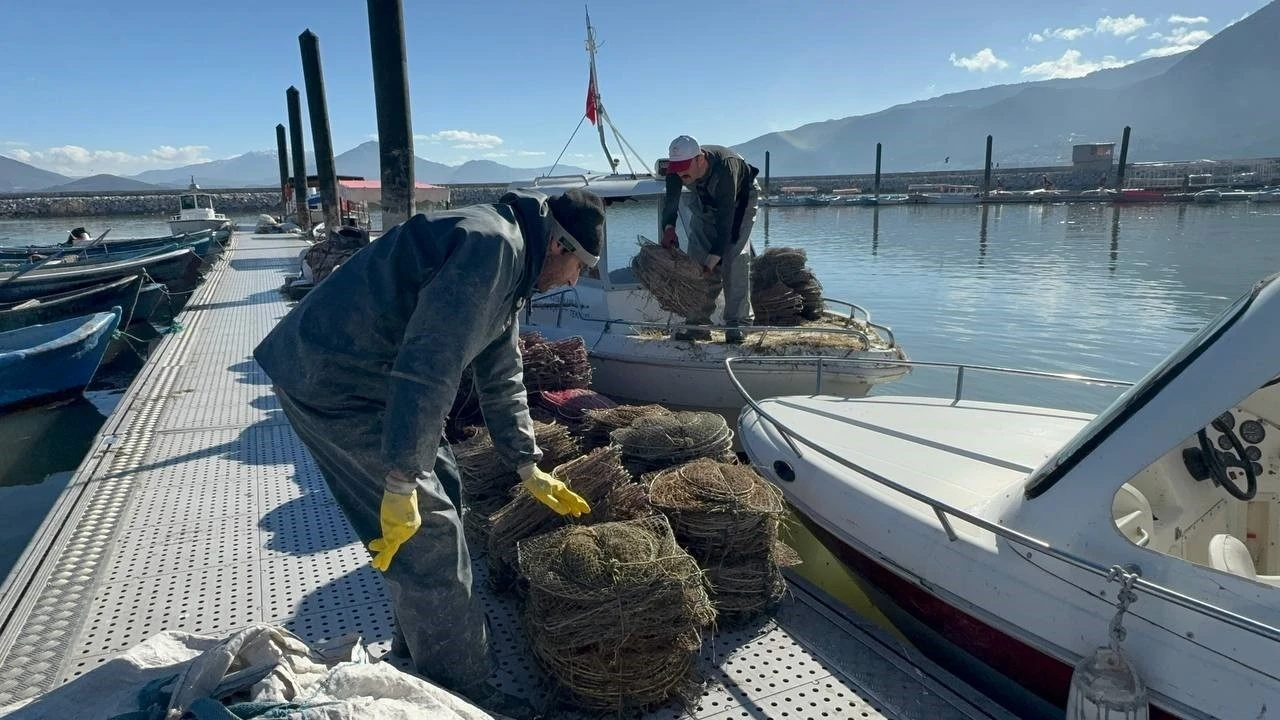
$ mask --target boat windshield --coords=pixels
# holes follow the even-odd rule
[[[180,198],[180,210],[191,210],[196,209],[196,197],[192,195],[182,195]]]
[[[197,198],[197,207],[204,209],[213,209],[212,196],[208,195],[199,195]]]
[[[1028,498],[1035,498],[1049,489],[1114,431],[1158,393],[1221,335],[1237,321],[1257,296],[1261,289],[1278,276],[1274,276],[1255,285],[1250,292],[1244,294],[1218,316],[1114,401],[1111,406],[1099,414],[1070,441],[1028,478],[1025,493]]]

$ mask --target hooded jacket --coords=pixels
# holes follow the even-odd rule
[[[528,407],[518,343],[518,311],[531,296],[546,254],[548,207],[541,193],[508,193],[497,203],[414,217],[391,229],[347,260],[291,310],[256,348],[253,355],[278,389],[316,412],[380,415],[381,438],[382,462],[410,477],[430,471],[465,366],[472,365],[485,421],[504,460],[514,468],[540,460]]]

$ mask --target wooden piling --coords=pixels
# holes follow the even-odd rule
[[[1124,189],[1124,181],[1131,130],[1130,126],[1125,126],[1123,130],[1119,163],[1117,171],[1115,191],[1119,193]]]
[[[415,214],[415,161],[412,134],[402,0],[367,0],[374,86],[379,142],[381,181],[381,203],[384,228],[403,222]]]
[[[337,179],[332,144],[324,83],[317,36],[308,29],[298,36],[302,61],[304,80],[308,96],[308,112],[310,121],[322,207],[324,215],[326,235],[337,230],[342,224],[338,195]]]
[[[985,199],[991,188],[993,136],[989,134],[986,137],[984,175],[982,190],[982,195]]]
[[[277,124],[276,129],[277,150],[279,175],[279,186],[281,194],[282,208],[282,217],[287,204],[289,191],[287,186],[289,177],[288,160],[288,152],[285,128],[283,124]]]
[[[308,191],[299,93],[296,87],[290,86],[286,91],[292,155],[294,193],[296,208],[296,224],[304,230],[310,230],[310,217],[307,205],[307,195]]]
[[[873,187],[873,191],[878,202],[881,185],[881,171],[882,149],[882,144],[877,142],[876,147],[875,170]]]
[[[765,152],[764,173],[764,193],[765,197],[770,197],[770,163],[771,161],[770,152],[766,150]]]

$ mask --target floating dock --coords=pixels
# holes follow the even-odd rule
[[[93,446],[0,591],[0,708],[66,683],[161,630],[177,630],[219,636],[256,621],[281,624],[311,644],[358,632],[376,653],[389,649],[393,614],[384,584],[277,404],[269,380],[251,357],[252,349],[290,308],[278,289],[308,244],[290,236],[238,234],[178,318],[184,329],[163,339],[101,430]],[[772,620],[750,629],[712,633],[704,643],[701,664],[708,683],[695,708],[674,704],[646,715],[652,718],[1008,718],[1012,715],[870,623],[829,602],[827,596],[793,576],[790,594]],[[514,601],[491,594],[485,581],[486,564],[475,549],[475,581],[490,618],[499,665],[493,683],[540,703],[549,686],[522,639]],[[575,713],[553,710],[547,717],[578,717]]]

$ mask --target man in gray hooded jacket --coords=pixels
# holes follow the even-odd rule
[[[457,464],[441,433],[465,367],[472,366],[485,420],[497,450],[534,496],[562,515],[590,512],[584,500],[535,465],[540,458],[523,384],[517,314],[534,291],[575,282],[582,268],[596,265],[604,237],[604,203],[592,193],[574,190],[549,198],[536,193],[508,193],[497,203],[414,217],[390,230],[347,260],[288,313],[253,353],[273,383],[284,413],[316,461],[337,502],[361,539],[376,553],[372,564],[382,571],[391,591],[397,625],[418,672],[488,709],[518,716],[505,697],[486,682],[491,669],[484,609],[473,593],[470,559],[460,519],[461,491]]]

